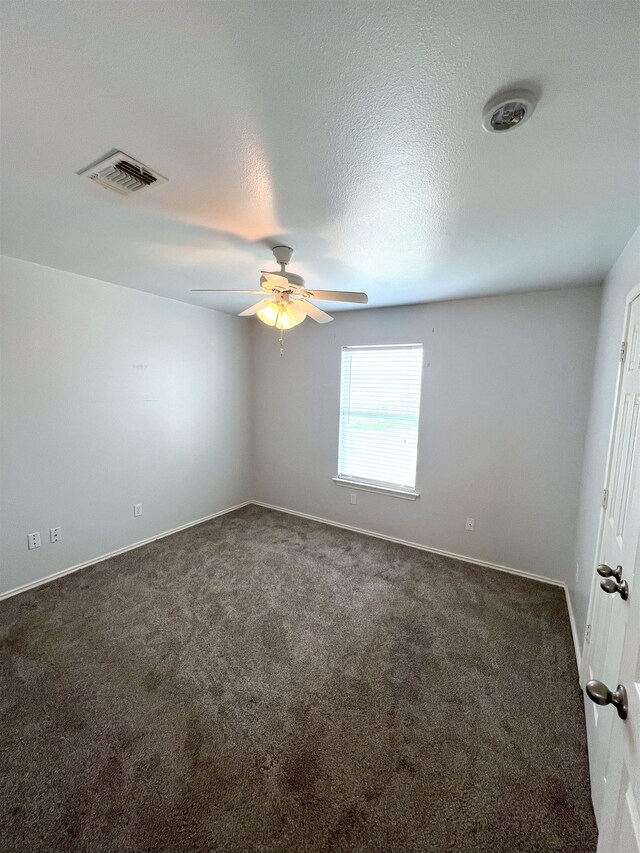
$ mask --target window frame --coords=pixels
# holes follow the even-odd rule
[[[420,495],[417,485],[419,453],[420,420],[422,405],[422,393],[424,369],[424,343],[412,343],[410,344],[398,344],[342,346],[340,364],[340,394],[338,428],[338,474],[332,478],[337,485],[353,489],[378,493],[407,500],[416,500]],[[411,488],[367,478],[356,478],[340,473],[340,462],[342,455],[343,429],[342,431],[344,394],[343,381],[343,360],[345,351],[370,350],[410,350],[418,348],[421,352],[420,380],[418,414],[416,435],[415,487]]]

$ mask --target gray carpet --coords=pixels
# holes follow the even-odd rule
[[[25,853],[143,853],[303,853],[350,850],[362,853],[591,853],[597,838],[590,802],[583,715],[564,597],[561,589],[251,506],[120,556],[0,604],[1,851]]]

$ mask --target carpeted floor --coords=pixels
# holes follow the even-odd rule
[[[378,853],[592,853],[597,835],[590,803],[583,714],[564,596],[561,589],[251,506],[0,603],[1,743],[0,821],[2,853],[306,853],[328,851]]]

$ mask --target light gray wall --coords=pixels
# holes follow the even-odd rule
[[[575,546],[575,553],[568,585],[579,638],[583,638],[586,625],[590,591],[596,556],[595,552],[606,466],[609,439],[615,395],[627,294],[640,282],[640,227],[635,233],[604,282],[601,314],[598,333],[597,352],[584,458]]]
[[[275,331],[261,325],[125,288],[9,258],[1,258],[1,540],[0,593],[253,498],[434,547],[558,579],[573,577],[572,546],[600,291],[590,288],[337,314],[333,323],[322,327],[307,320],[302,328],[285,335],[285,356],[280,359]],[[344,344],[424,342],[425,364],[418,479],[421,496],[415,503],[358,491],[358,505],[350,506],[349,491],[332,483],[337,463],[340,347]],[[620,313],[613,271],[607,290],[605,315]],[[42,548],[28,552],[25,534],[36,530],[42,534]],[[589,594],[579,577],[573,580],[576,610]],[[63,542],[48,543],[49,527],[63,526]],[[463,530],[468,514],[477,520],[474,534]],[[143,517],[133,518],[133,503],[143,502]],[[596,426],[588,446],[603,444]],[[583,533],[578,549],[589,553],[588,537]],[[595,474],[593,491],[599,492],[603,475]]]
[[[1,259],[1,466],[2,502],[0,593],[197,519],[249,499],[249,324],[237,318],[88,278],[5,257]],[[38,530],[42,537],[41,549],[27,551],[27,533]],[[63,542],[50,545],[47,533],[52,526],[63,526]],[[133,518],[133,503],[143,502],[143,516]]]
[[[285,355],[280,358],[275,330],[255,323],[253,332],[254,410],[254,494],[258,500],[429,546],[561,580],[570,572],[601,288],[585,288],[336,314],[334,322],[320,327],[307,319],[302,327],[285,334]],[[350,504],[350,491],[331,482],[337,467],[340,360],[342,345],[423,343],[425,350],[417,484],[422,496],[415,502],[359,491],[356,506]],[[475,533],[464,531],[467,515],[476,518]]]

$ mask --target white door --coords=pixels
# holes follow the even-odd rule
[[[595,587],[591,620],[592,627],[587,674],[588,680],[600,680],[613,693],[620,683],[626,688],[628,700],[627,719],[621,719],[614,704],[598,705],[586,699],[586,710],[593,802],[599,829],[599,853],[640,853],[640,501],[640,295],[631,303],[627,336],[628,348],[623,368],[608,484],[608,492],[599,562],[614,570],[621,566],[621,581],[626,581],[628,592],[626,601],[618,591],[605,592],[598,583]],[[611,589],[620,586],[612,576],[604,583]]]

